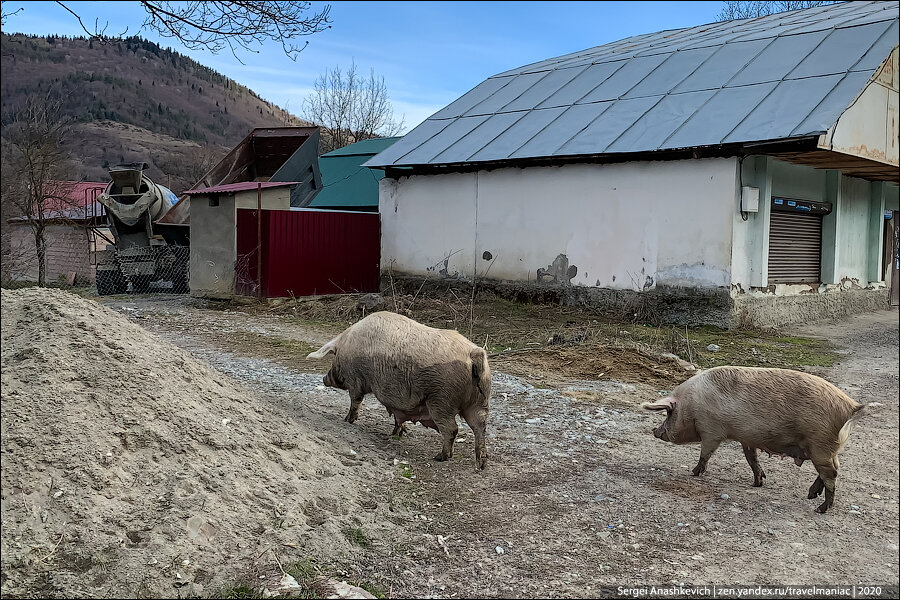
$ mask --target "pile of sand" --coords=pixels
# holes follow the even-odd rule
[[[358,500],[359,486],[331,448],[315,441],[299,410],[290,413],[248,391],[226,376],[101,305],[56,289],[2,290],[2,560],[3,595],[123,597],[209,595],[234,583],[264,562],[277,570],[271,554],[320,557],[352,551],[342,531]]]

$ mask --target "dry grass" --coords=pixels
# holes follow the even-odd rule
[[[669,353],[703,368],[724,364],[796,368],[833,365],[835,356],[828,345],[820,340],[784,337],[773,331],[725,330],[710,326],[690,328],[638,323],[612,319],[586,307],[522,303],[504,299],[482,290],[473,301],[469,293],[451,289],[440,293],[419,288],[415,293],[387,295],[382,304],[370,310],[392,310],[433,327],[458,330],[488,351],[493,363],[511,373],[534,373],[553,378],[576,379],[614,378],[623,381],[654,381],[660,385],[676,383],[690,375],[676,360],[659,355]],[[248,308],[285,317],[317,329],[338,332],[367,314],[359,295],[336,295],[289,300],[276,306],[259,305]],[[274,340],[258,342],[272,346],[278,356],[293,361],[301,359],[308,351],[306,345],[292,353],[287,345]],[[709,344],[719,345],[719,352],[707,351]]]

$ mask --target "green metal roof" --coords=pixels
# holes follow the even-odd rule
[[[363,167],[362,164],[401,138],[397,137],[364,140],[319,156],[319,164],[323,187],[307,207],[314,208],[378,208],[378,182],[383,176],[383,171]]]

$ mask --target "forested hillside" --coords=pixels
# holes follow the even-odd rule
[[[298,119],[260,97],[251,90],[179,53],[134,36],[106,44],[84,38],[42,37],[3,34],[0,43],[2,50],[2,111],[5,120],[32,93],[45,94],[51,90],[65,98],[64,112],[76,121],[73,172],[74,178],[106,181],[106,167],[120,162],[143,161],[151,164],[151,176],[178,191],[196,180],[210,162],[218,159],[254,127],[302,124]]]

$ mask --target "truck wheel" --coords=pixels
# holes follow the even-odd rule
[[[103,295],[122,294],[125,290],[125,286],[121,274],[118,270],[98,270],[96,274],[96,283],[98,295],[105,296]]]

